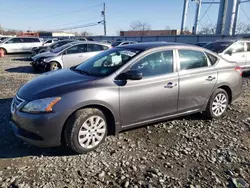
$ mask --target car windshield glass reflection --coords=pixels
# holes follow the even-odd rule
[[[117,70],[126,63],[141,52],[141,51],[133,49],[121,48],[113,48],[113,49],[103,52],[86,61],[75,68],[74,70],[86,74],[93,76],[102,77],[106,76],[111,74]]]
[[[234,42],[228,42],[224,41],[226,42],[213,42],[206,45],[203,47],[217,53],[221,53],[222,52]]]

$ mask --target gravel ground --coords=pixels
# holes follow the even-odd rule
[[[46,149],[37,148],[24,143],[14,136],[9,123],[10,103],[18,88],[38,75],[33,74],[28,60],[22,55],[11,55],[0,59],[0,187],[18,187],[22,188],[37,187],[57,188],[62,187],[129,187],[137,188],[142,187],[229,187],[248,187],[250,182],[250,119],[246,119],[250,116],[250,77],[246,75],[244,79],[244,92],[237,102],[230,106],[226,115],[222,119],[210,121],[205,119],[202,115],[198,114],[132,130],[107,138],[105,143],[95,151],[84,155],[77,155],[70,153],[63,147]]]

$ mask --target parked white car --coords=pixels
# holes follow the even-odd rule
[[[31,64],[33,68],[34,71],[43,70],[43,71],[56,70],[58,69],[72,67],[77,65],[96,55],[101,52],[110,48],[111,48],[111,46],[106,44],[94,42],[75,41],[64,45],[62,46],[43,53],[38,54],[32,57],[33,62]]]
[[[9,38],[0,43],[0,49],[4,50],[5,53],[13,53],[28,52],[32,52],[32,49],[35,47],[41,46],[43,43],[43,42],[40,38],[32,37],[11,37],[13,38]]]
[[[241,67],[243,71],[247,71],[250,70],[250,40],[246,39],[242,39],[238,40],[218,40],[214,42],[209,43],[203,47],[206,48],[217,53],[219,55],[227,60],[236,62]]]

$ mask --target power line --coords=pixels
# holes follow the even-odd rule
[[[95,17],[85,20],[74,22],[63,24],[54,26],[51,28],[58,27],[69,25],[80,23],[93,20],[99,18],[100,18],[100,16],[96,16],[98,17]]]
[[[74,26],[70,27],[56,29],[53,31],[64,30],[69,30],[81,28],[95,26],[103,23],[103,21],[98,21],[100,22],[95,22],[87,24]]]
[[[72,14],[84,11],[90,9],[97,7],[99,7],[104,4],[99,4],[97,5],[91,6],[86,8],[77,10],[64,13],[55,15],[47,16],[46,16],[42,18],[55,17],[62,16],[70,14]]]
[[[249,18],[242,6],[240,6],[240,8],[248,20],[249,22],[250,20],[250,16]]]

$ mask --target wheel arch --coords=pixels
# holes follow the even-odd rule
[[[108,126],[108,135],[114,135],[118,133],[119,132],[119,128],[116,127],[116,123],[115,116],[111,110],[106,106],[101,104],[89,104],[91,105],[86,105],[79,108],[78,108],[71,113],[68,117],[64,123],[64,124],[61,131],[61,143],[63,143],[65,142],[64,133],[67,122],[72,115],[77,111],[81,109],[88,108],[96,108],[102,111],[104,114],[106,118]]]
[[[5,54],[8,53],[7,49],[3,47],[0,47],[0,49],[3,49]]]
[[[228,95],[229,100],[229,104],[231,104],[232,100],[232,90],[228,85],[224,84],[223,84],[219,86],[218,89],[222,89],[226,91]]]

